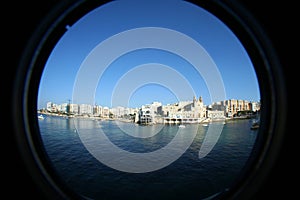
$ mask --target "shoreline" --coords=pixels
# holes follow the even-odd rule
[[[38,111],[38,114],[43,114],[41,115],[60,117],[65,118],[69,118],[88,119],[92,120],[109,121],[117,121],[126,123],[130,123],[142,125],[149,125],[162,124],[171,125],[190,124],[208,124],[216,122],[221,122],[225,123],[230,121],[241,120],[249,119],[253,119],[254,117],[249,116],[233,117],[218,118],[214,119],[210,118],[207,118],[199,122],[183,123],[175,122],[177,123],[169,123],[157,122],[149,124],[143,124],[135,123],[132,119],[120,118],[111,118],[95,116],[81,115],[74,115],[62,114],[54,113],[42,112]]]

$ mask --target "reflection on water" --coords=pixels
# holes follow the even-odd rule
[[[105,147],[97,147],[98,143],[99,132],[100,128],[108,139],[114,144],[124,150],[136,153],[148,153],[154,152],[168,145],[176,136],[179,127],[173,125],[163,126],[159,125],[139,127],[133,124],[122,124],[111,121],[101,121],[86,119],[68,119],[60,117],[54,117],[48,116],[43,120],[39,121],[41,133],[45,148],[54,167],[65,182],[78,193],[84,196],[94,199],[200,199],[208,197],[229,188],[244,166],[251,151],[256,138],[257,131],[250,129],[251,121],[245,120],[232,121],[225,124],[219,139],[213,149],[204,157],[199,159],[199,151],[206,135],[210,125],[206,127],[194,124],[186,125],[186,128],[180,129],[181,133],[177,139],[184,141],[187,138],[191,138],[191,130],[197,130],[195,137],[191,145],[178,160],[159,170],[146,173],[128,173],[119,171],[111,168],[98,161],[85,147],[80,138],[84,137],[89,144],[98,148],[98,151],[105,151]],[[141,138],[135,137],[125,132],[130,131],[130,127],[138,134],[137,128],[144,137],[150,132],[149,130],[155,131],[161,129],[150,137]],[[115,158],[110,159],[117,161],[122,161],[121,157]],[[76,129],[80,128],[80,134]],[[158,161],[163,158],[156,158]]]

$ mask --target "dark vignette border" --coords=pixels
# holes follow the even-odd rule
[[[286,106],[287,104],[285,78],[283,75],[282,68],[278,55],[267,33],[257,19],[240,2],[235,0],[223,1],[214,0],[211,2],[205,2],[191,1],[206,9],[217,17],[229,27],[238,38],[246,50],[253,64],[257,77],[259,83],[261,99],[261,124],[259,129],[258,136],[251,155],[242,172],[239,178],[230,189],[217,197],[223,199],[253,199],[256,194],[261,188],[265,182],[279,155],[283,141],[285,132],[287,112]]]
[[[83,16],[95,8],[109,1],[96,1],[74,0],[58,1],[46,16],[40,23],[28,42],[19,63],[17,76],[14,84],[13,105],[15,136],[20,153],[29,173],[36,184],[37,188],[41,190],[45,198],[50,199],[81,199],[83,198],[66,186],[63,180],[56,173],[50,164],[49,159],[43,147],[41,138],[39,132],[39,128],[37,118],[37,97],[39,85],[43,70],[50,53],[66,30],[66,25],[70,26]]]
[[[222,21],[232,30],[242,43],[246,49],[254,65],[259,83],[261,94],[262,111],[261,116],[262,122],[257,141],[255,145],[253,153],[239,180],[227,191],[215,198],[228,199],[251,199],[252,195],[257,192],[267,177],[268,173],[275,161],[280,150],[285,125],[286,111],[284,107],[286,104],[284,79],[281,75],[281,67],[278,59],[271,42],[261,26],[254,18],[241,4],[236,1],[221,1],[214,0],[210,1],[189,1],[202,7],[216,16]],[[79,199],[81,198],[64,184],[49,165],[48,159],[42,147],[41,139],[38,133],[39,131],[36,113],[36,102],[39,83],[44,66],[52,50],[66,29],[66,25],[71,25],[87,13],[97,7],[110,1],[82,1],[69,0],[59,2],[41,23],[37,30],[33,34],[30,40],[19,63],[17,80],[15,82],[13,102],[15,106],[13,111],[14,115],[14,127],[19,148],[30,173],[38,186],[49,199]]]

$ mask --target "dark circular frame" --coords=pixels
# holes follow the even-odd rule
[[[221,1],[215,0],[207,1],[191,1],[190,2],[203,8],[217,17],[233,31],[245,48],[254,66],[259,84],[261,99],[261,124],[258,132],[258,136],[248,161],[239,177],[229,190],[222,192],[214,198],[219,199],[250,199],[259,189],[267,178],[268,174],[279,154],[284,134],[284,130],[286,123],[285,119],[287,114],[284,106],[286,106],[285,81],[282,75],[280,62],[271,42],[261,26],[255,19],[248,10],[236,1]],[[45,64],[52,50],[66,30],[66,26],[74,23],[86,14],[96,8],[110,1],[96,1],[73,0],[59,2],[37,28],[28,43],[18,66],[18,74],[16,78],[14,88],[13,107],[15,115],[14,125],[17,142],[20,152],[29,171],[37,185],[48,199],[82,199],[82,197],[66,185],[56,173],[51,166],[40,137],[37,116],[37,97],[39,85]]]

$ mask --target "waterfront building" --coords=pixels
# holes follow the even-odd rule
[[[63,113],[67,113],[68,103],[64,103],[60,105],[59,110],[59,111]]]
[[[260,102],[253,102],[245,100],[241,100],[231,99],[212,103],[212,104],[205,106],[201,95],[198,100],[195,95],[191,101],[181,101],[171,104],[162,105],[162,103],[157,101],[144,105],[140,108],[129,108],[120,106],[111,108],[96,105],[92,106],[88,104],[79,104],[64,103],[59,105],[52,102],[47,102],[45,110],[50,113],[67,113],[73,115],[85,116],[89,117],[118,118],[130,119],[138,124],[140,122],[149,124],[156,123],[197,123],[214,118],[234,117],[243,111],[247,111],[256,112],[260,110]]]
[[[235,115],[239,112],[237,111],[243,111],[250,110],[250,104],[249,104],[250,102],[246,100],[238,100],[234,99],[230,99],[225,101],[226,113],[228,117],[234,116]]]
[[[202,121],[207,117],[206,114],[206,107],[203,102],[202,97],[198,98],[197,100],[195,96],[192,101],[186,101],[180,102],[173,104],[169,104],[165,106],[162,106],[159,110],[161,111],[162,115],[164,118],[164,123],[170,124],[177,123],[198,123]]]
[[[250,110],[254,112],[261,110],[260,109],[260,102],[250,102]]]
[[[114,118],[122,118],[130,114],[130,110],[131,109],[120,106],[116,106],[118,107],[114,107],[110,109],[110,112],[113,114]]]
[[[149,125],[147,124],[153,124],[154,122],[154,111],[150,104],[146,104],[148,105],[143,105],[139,111],[138,115],[139,117],[138,123],[143,124]]]
[[[80,104],[79,107],[79,115],[92,115],[93,111],[91,110],[93,110],[91,105],[89,104]]]
[[[47,102],[47,103],[46,107],[48,108],[46,108],[48,112],[57,112],[58,111],[57,106],[58,105],[52,102]]]
[[[69,107],[70,110],[69,112],[71,113],[69,114],[78,114],[79,112],[79,108],[78,104],[69,104],[70,109]]]
[[[102,113],[102,117],[105,118],[109,118],[110,113],[110,109],[109,108],[105,106],[106,107],[103,107]]]
[[[161,123],[161,119],[160,114],[162,110],[161,111],[162,103],[160,102],[153,102],[150,104],[142,105],[142,107],[137,111],[139,112],[134,112],[136,117],[134,121],[137,123],[144,124],[150,124]]]
[[[157,108],[158,114],[164,117],[166,117],[174,115],[178,112],[179,108],[179,104],[177,103],[172,104],[162,105]]]
[[[220,120],[224,119],[225,121],[225,117],[224,112],[223,110],[207,110],[207,117],[213,121],[214,120]]]
[[[102,114],[102,106],[98,105],[95,105],[93,108],[93,115],[96,116],[100,117]]]

